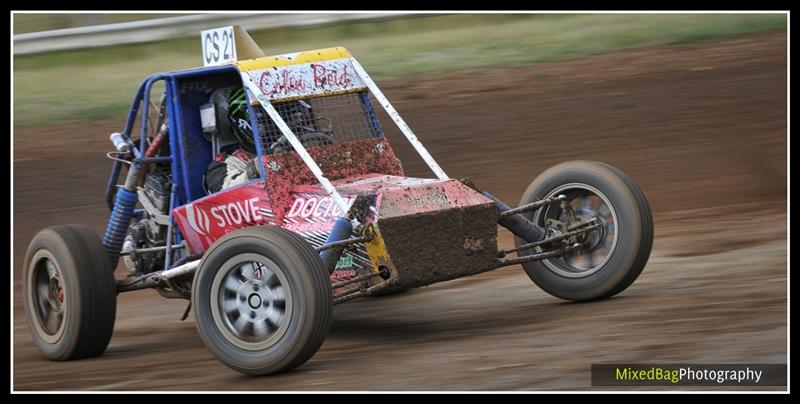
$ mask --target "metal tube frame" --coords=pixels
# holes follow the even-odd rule
[[[344,199],[327,178],[297,137],[288,126],[269,100],[245,72],[241,72],[242,81],[259,102],[262,107],[267,113],[308,167],[315,177],[337,205],[343,213],[348,211],[348,205]]]
[[[395,123],[398,127],[438,179],[444,180],[449,178],[442,168],[438,164],[419,140],[409,126],[403,119],[357,60],[351,57],[350,61],[356,73],[381,105],[389,116]]]
[[[347,212],[348,207],[344,199],[324,174],[321,169],[311,156],[274,107],[268,98],[246,72],[240,71],[243,83],[250,93],[254,95],[257,100],[292,146],[331,198],[340,208],[342,212]],[[401,131],[438,179],[450,179],[430,154],[375,83],[356,59],[351,57],[349,61],[356,73]],[[261,142],[256,142],[257,146]]]
[[[141,132],[139,148],[132,149],[136,163],[170,162],[173,174],[180,168],[172,157],[143,157],[147,147],[146,139],[149,126],[148,116],[150,92],[154,83],[158,81],[164,81],[168,101],[177,91],[175,79],[170,74],[158,73],[147,77],[139,87],[129,112],[123,134],[129,137],[137,115],[141,111]],[[332,199],[343,212],[348,212],[348,205],[341,195],[327,178],[297,137],[291,130],[268,99],[246,73],[240,71],[243,83],[278,127]],[[434,159],[356,59],[350,58],[350,62],[356,73],[436,176],[440,179],[450,179]],[[172,238],[181,238],[174,226],[173,210],[177,204],[179,187],[173,183],[170,198],[169,224],[167,231],[167,242],[164,266],[168,271],[173,260]],[[108,192],[112,194],[120,173],[120,164],[116,161],[109,179]],[[175,140],[176,134],[180,132],[180,122],[176,119],[170,119],[170,141]],[[179,114],[172,102],[168,102],[168,113],[172,118]],[[262,176],[266,177],[263,167],[263,161],[260,161]],[[374,111],[369,110],[370,117],[374,118]]]

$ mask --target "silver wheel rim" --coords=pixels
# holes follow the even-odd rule
[[[34,255],[27,280],[29,289],[28,298],[28,304],[34,321],[32,322],[39,336],[48,343],[53,344],[60,340],[63,334],[66,322],[67,312],[67,297],[64,285],[63,273],[51,253],[46,250],[39,250]]]
[[[586,184],[576,183],[570,183],[561,186],[547,194],[545,198],[563,194],[567,196],[566,200],[575,210],[576,217],[586,220],[597,218],[601,225],[599,229],[590,233],[590,237],[585,241],[585,247],[562,257],[548,259],[541,261],[549,270],[561,276],[572,278],[582,278],[593,274],[600,270],[608,261],[615,250],[618,240],[617,228],[619,221],[613,206],[605,195],[596,188]],[[565,221],[566,213],[560,211],[559,205],[552,205],[543,212],[537,212],[534,221],[541,225],[544,221],[544,217],[549,217],[550,209],[559,209],[558,220]],[[542,251],[540,247],[536,251]]]
[[[286,277],[283,271],[275,262],[260,254],[240,254],[226,261],[217,272],[212,282],[211,291],[211,303],[212,315],[216,326],[227,340],[240,348],[247,350],[263,350],[273,345],[283,336],[290,322],[292,311],[291,291]]]

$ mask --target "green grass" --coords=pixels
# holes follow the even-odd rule
[[[376,79],[405,78],[424,73],[492,66],[517,66],[549,60],[559,60],[611,52],[628,48],[714,39],[759,32],[786,30],[786,16],[782,14],[670,14],[648,15],[625,14],[581,15],[430,15],[365,22],[345,22],[318,27],[279,29],[250,33],[268,55],[334,46],[346,46]],[[197,37],[152,43],[60,52],[14,58],[14,121],[16,127],[101,118],[125,114],[139,82],[153,72],[196,67],[201,64],[199,33]]]

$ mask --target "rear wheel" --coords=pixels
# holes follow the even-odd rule
[[[653,224],[649,206],[642,192],[634,181],[619,170],[607,164],[590,161],[573,161],[557,165],[547,170],[534,180],[524,194],[520,204],[560,195],[566,196],[565,205],[553,204],[527,214],[528,218],[543,227],[547,227],[548,220],[562,223],[595,220],[601,225],[585,238],[580,249],[560,257],[522,264],[526,273],[541,288],[554,296],[570,300],[581,301],[605,298],[621,292],[633,283],[643,269],[649,257],[653,239]],[[527,250],[521,255],[532,254],[543,250]],[[526,243],[520,239],[516,239],[517,246]]]
[[[24,284],[23,295],[30,332],[39,351],[47,358],[53,360],[69,360],[97,356],[104,352],[112,336],[116,311],[116,285],[110,260],[97,235],[85,225],[62,225],[45,228],[35,236],[27,250],[23,273]]]
[[[237,231],[218,240],[206,253],[195,277],[192,296],[198,330],[205,343],[218,359],[233,369],[248,374],[269,374],[290,370],[306,362],[319,348],[327,335],[332,319],[332,292],[328,274],[318,254],[303,238],[290,231],[271,226],[258,226]]]

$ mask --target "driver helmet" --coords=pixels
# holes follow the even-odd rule
[[[227,116],[231,133],[242,148],[249,153],[255,153],[254,137],[249,114],[249,109],[247,103],[247,99],[243,87],[239,87],[232,90],[228,96],[227,105],[228,109]]]

